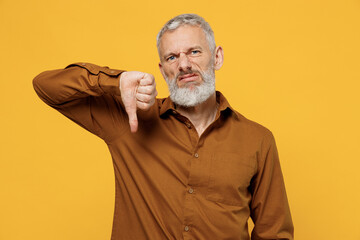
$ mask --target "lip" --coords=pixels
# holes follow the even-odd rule
[[[187,82],[196,81],[198,78],[198,74],[194,73],[190,73],[192,74],[186,74],[179,77],[179,81],[182,82]]]

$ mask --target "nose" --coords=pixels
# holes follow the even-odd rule
[[[189,70],[191,70],[191,63],[188,57],[185,53],[181,53],[179,57],[178,68],[179,66],[179,71],[183,71],[185,72]]]

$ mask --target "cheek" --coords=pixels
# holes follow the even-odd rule
[[[175,68],[171,66],[169,67],[163,68],[163,71],[167,78],[171,78],[175,77],[177,72],[176,73],[176,68]]]
[[[213,63],[212,59],[207,57],[205,58],[200,58],[202,59],[198,58],[194,59],[191,61],[193,69],[201,70],[203,72],[207,70],[205,69],[208,69]]]
[[[167,78],[171,79],[175,76],[174,75],[173,71],[166,71],[165,73]]]

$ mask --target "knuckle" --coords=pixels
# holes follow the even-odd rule
[[[151,96],[143,94],[139,95],[137,99],[143,102],[149,102],[151,100]]]
[[[143,95],[145,96],[143,98],[144,102],[149,102],[151,100],[151,96],[147,95]]]
[[[145,88],[144,89],[144,93],[147,94],[151,94],[152,91],[151,88],[147,87]]]
[[[137,102],[137,106],[139,109],[144,110],[148,109],[147,104],[146,104],[142,102]]]

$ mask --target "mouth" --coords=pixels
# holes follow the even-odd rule
[[[198,74],[194,73],[189,73],[191,74],[186,74],[179,76],[179,82],[185,82],[183,83],[195,81],[198,79]]]

